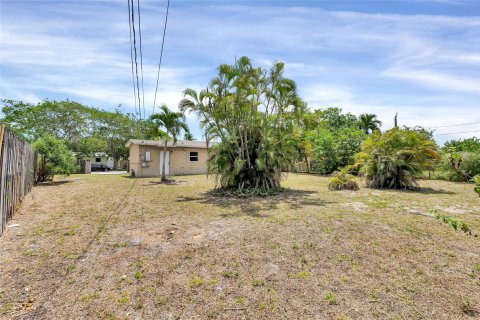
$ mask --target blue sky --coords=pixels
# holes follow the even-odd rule
[[[247,55],[260,66],[267,67],[277,60],[286,62],[286,75],[297,82],[300,94],[313,109],[334,106],[357,115],[361,113],[376,113],[384,123],[383,130],[393,126],[393,117],[398,111],[400,124],[431,127],[446,126],[480,121],[480,1],[452,0],[358,1],[202,1],[172,0],[157,101],[176,109],[185,87],[199,89],[205,87],[220,63],[232,63],[236,57]],[[1,21],[0,36],[0,97],[35,102],[43,98],[56,99],[68,98],[89,105],[111,110],[120,104],[128,112],[134,112],[134,99],[131,74],[127,1],[60,1],[54,0],[44,1],[0,0]],[[151,113],[166,5],[166,0],[150,1],[141,0],[145,101],[147,114]],[[436,134],[480,130],[480,123],[463,126],[436,128]],[[435,136],[439,142],[454,138],[480,136],[480,132]],[[197,121],[193,115],[187,118],[194,135],[201,137]]]

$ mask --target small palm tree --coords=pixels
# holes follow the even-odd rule
[[[185,131],[184,136],[184,140],[190,141],[194,141],[195,139],[193,135],[188,131]]]
[[[359,117],[359,125],[360,129],[364,130],[364,132],[368,134],[373,133],[376,129],[377,131],[382,124],[383,123],[379,120],[378,120],[376,114],[361,114]]]
[[[159,128],[163,128],[166,132],[167,136],[172,138],[174,145],[177,141],[177,138],[180,134],[182,130],[188,133],[189,129],[186,123],[185,124],[186,118],[183,112],[174,112],[169,109],[166,105],[162,105],[160,113],[153,114],[150,119],[156,122]],[[168,137],[164,141],[164,147],[163,160],[161,181],[166,181],[165,170],[166,155],[167,149]]]
[[[368,187],[375,188],[410,189],[414,189],[419,187],[416,178],[420,176],[432,163],[440,158],[434,141],[429,139],[419,132],[414,130],[406,129],[393,128],[383,133],[376,131],[362,144],[362,152],[358,153],[356,157],[357,163],[365,175]]]

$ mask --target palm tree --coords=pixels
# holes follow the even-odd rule
[[[159,128],[163,128],[166,132],[167,136],[164,141],[164,147],[163,160],[161,181],[166,181],[165,170],[166,155],[167,149],[168,137],[172,137],[173,144],[175,144],[179,135],[182,130],[188,132],[189,130],[187,125],[185,122],[186,118],[183,112],[174,112],[169,109],[166,105],[162,105],[160,109],[162,112],[151,115],[150,119],[156,122]]]
[[[298,96],[295,82],[284,76],[284,64],[280,62],[276,63],[268,71],[255,67],[249,57],[241,57],[232,65],[223,64],[218,69],[218,74],[210,83],[207,88],[198,92],[188,88],[184,92],[184,99],[179,102],[180,110],[194,112],[198,116],[207,141],[215,140],[217,142],[209,150],[208,170],[217,176],[218,186],[256,193],[266,190],[274,190],[280,186],[282,170],[290,167],[297,156],[295,137],[299,121],[303,117],[305,105]]]
[[[184,136],[184,140],[191,141],[195,140],[194,136],[188,131],[185,131]]]
[[[432,161],[436,161],[440,158],[436,148],[435,142],[419,132],[414,130],[406,129],[393,128],[384,133],[377,131],[372,134],[362,145],[362,151],[356,155],[357,165],[361,166],[362,170],[366,177],[367,186],[373,188],[414,189],[419,187],[416,178],[421,176],[422,172],[432,165]]]
[[[368,134],[373,133],[376,129],[377,131],[382,124],[383,123],[379,120],[378,120],[376,114],[361,114],[359,117],[359,125],[360,129],[364,130],[364,132]]]

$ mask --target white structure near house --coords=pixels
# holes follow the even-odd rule
[[[103,152],[98,152],[96,153],[95,153],[91,156],[84,157],[80,160],[90,160],[92,165],[93,164],[102,164],[106,166],[110,169],[114,169],[114,161],[113,157],[112,157],[107,154]]]

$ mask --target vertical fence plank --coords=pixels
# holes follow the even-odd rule
[[[35,181],[37,155],[32,146],[16,137],[11,131],[2,124],[0,124],[0,215],[1,219],[0,236],[2,235],[8,220],[11,219],[19,205],[24,198],[31,190]]]

